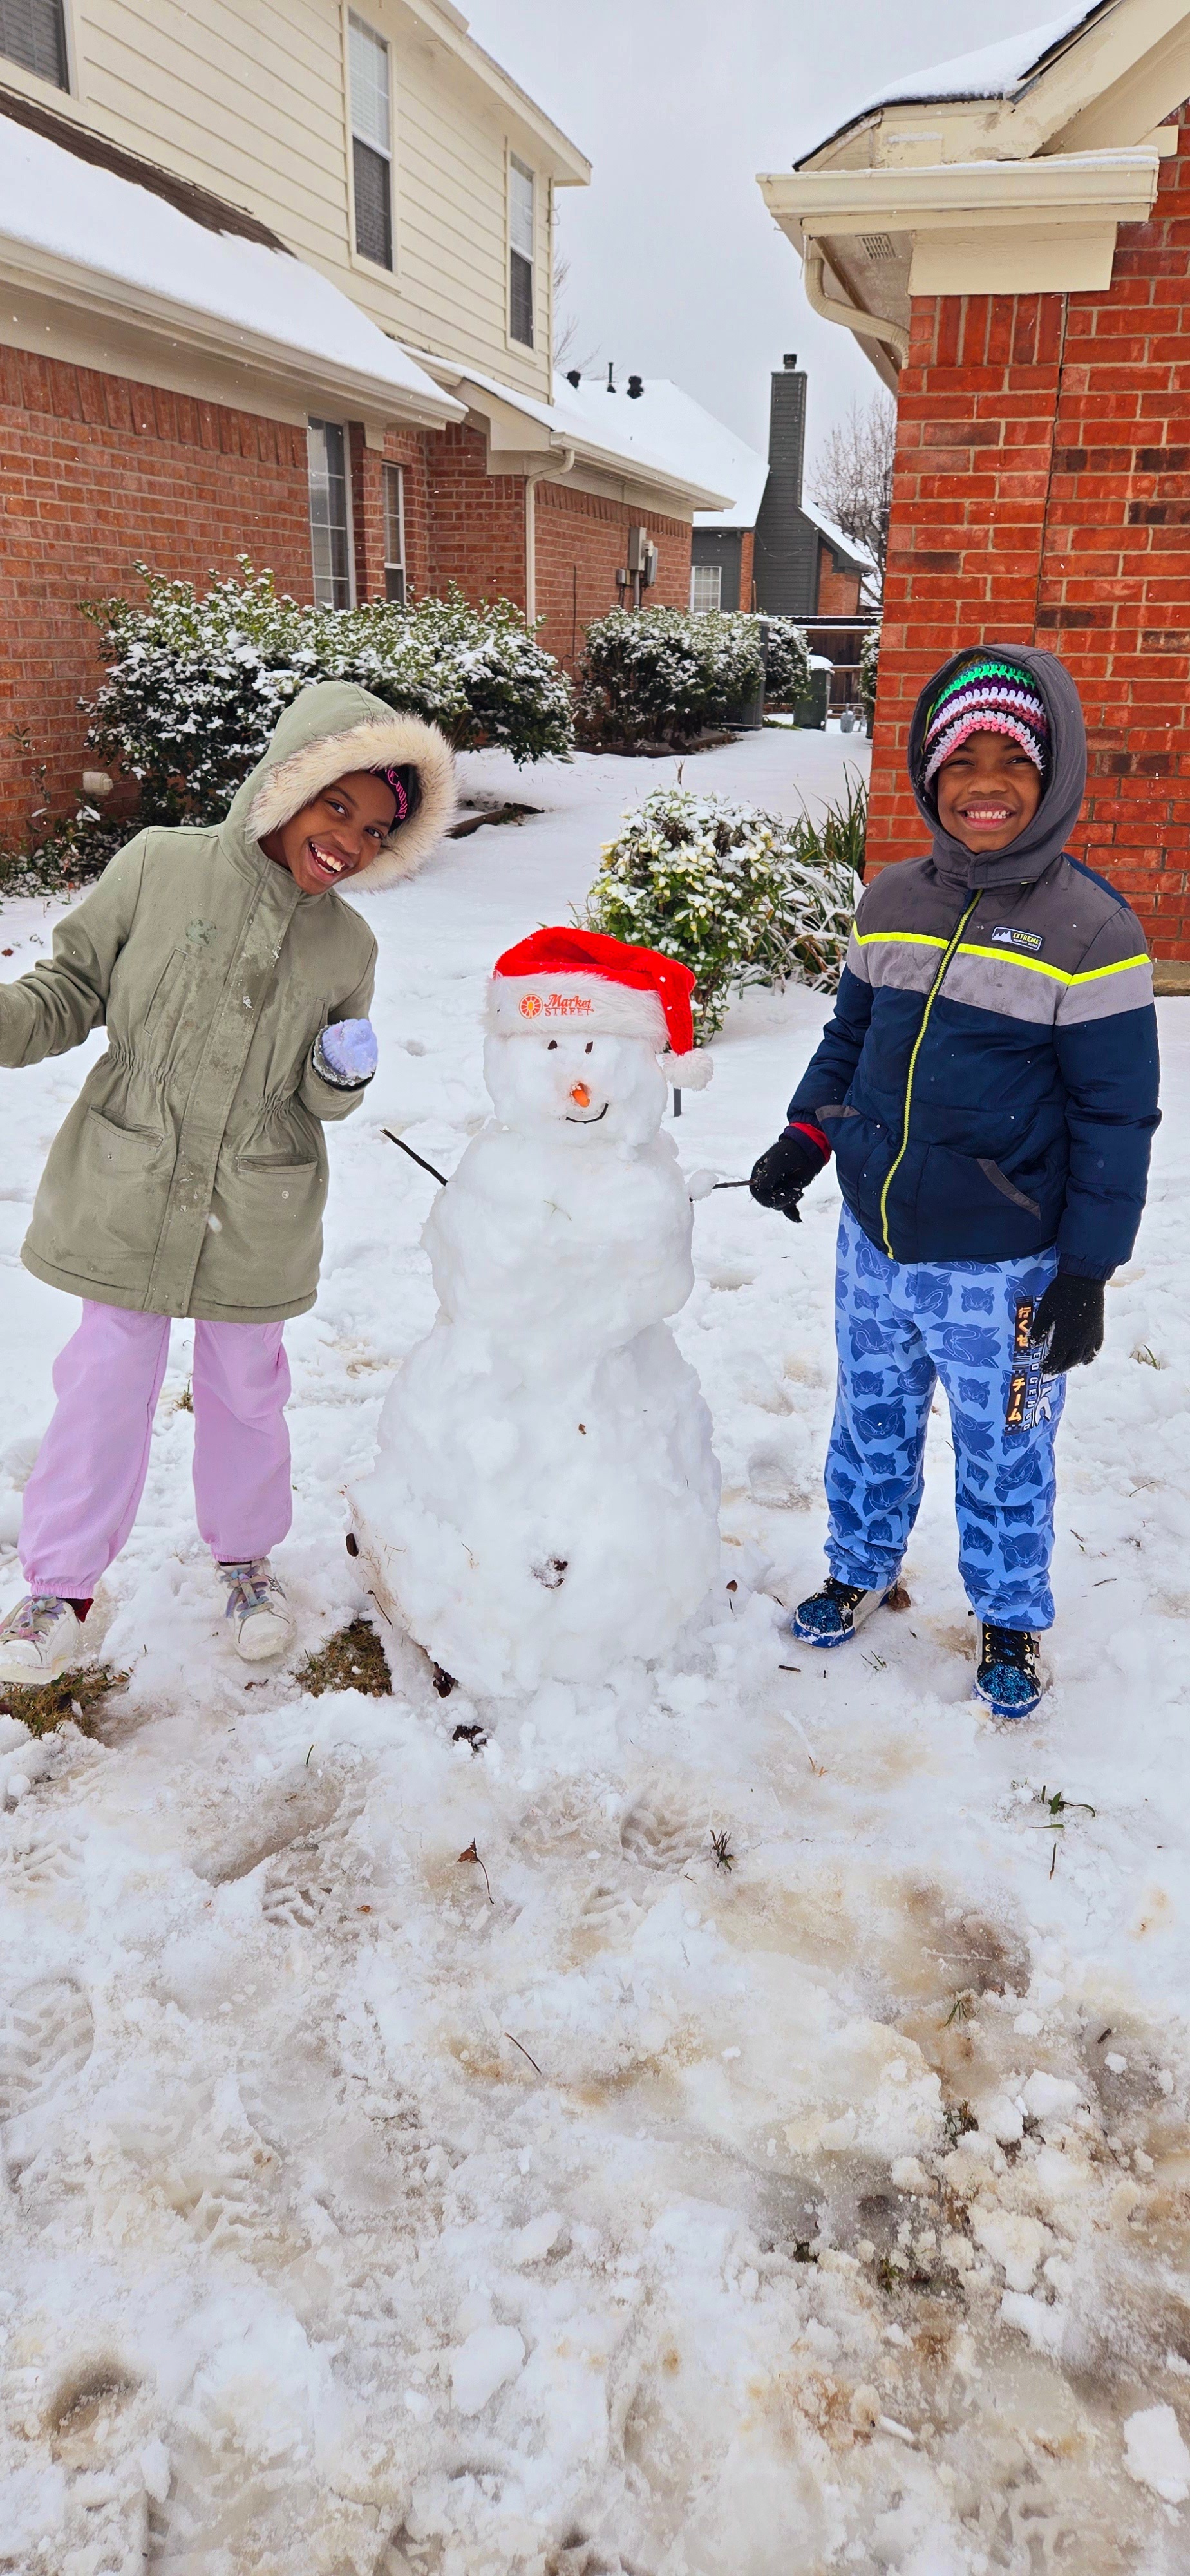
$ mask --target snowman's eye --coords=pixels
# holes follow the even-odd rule
[[[585,1049],[585,1053],[589,1055],[593,1050],[593,1042],[587,1042]]]
[[[557,1041],[551,1041],[548,1042],[547,1051],[556,1051],[557,1045]]]

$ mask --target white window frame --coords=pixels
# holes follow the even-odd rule
[[[343,441],[345,522],[348,596],[345,602],[315,602],[325,607],[354,608],[357,603],[354,531],[352,503],[352,470],[350,426],[346,420],[337,420],[329,413],[308,414],[307,433],[313,428],[333,428],[339,431]],[[307,478],[308,508],[311,543],[312,577],[316,579],[314,563],[313,532],[314,525],[310,505],[308,463]]]
[[[81,52],[78,39],[77,0],[61,0],[67,80],[65,89],[28,70],[6,54],[0,54],[0,85],[45,103],[68,100],[81,101],[83,94],[81,75]]]
[[[506,159],[506,210],[505,317],[506,339],[509,350],[540,356],[538,277],[538,230],[539,174],[509,146]],[[531,337],[527,341],[516,336],[512,330],[512,260],[514,253],[521,258],[528,256],[513,236],[513,172],[530,182],[532,193],[532,251],[529,257],[531,313]]]
[[[393,44],[363,9],[351,7],[350,0],[343,0],[341,19],[345,152],[348,225],[348,253],[350,262],[371,278],[396,280],[398,256],[396,168],[396,121],[394,83]],[[392,259],[390,267],[358,249],[356,235],[357,217],[354,166],[354,144],[357,139],[378,154],[381,148],[366,133],[357,135],[353,99],[351,52],[351,19],[384,47],[388,65],[388,109],[389,225]]]
[[[690,608],[692,614],[717,613],[721,609],[723,563],[701,561],[691,563]],[[711,600],[698,600],[695,596],[699,575],[714,576],[715,597]]]
[[[382,502],[384,525],[384,558],[385,596],[389,599],[388,578],[389,572],[399,570],[401,579],[401,596],[399,604],[403,607],[408,604],[408,578],[406,548],[404,468],[400,463],[384,459],[382,466]],[[388,541],[389,527],[389,476],[397,477],[397,520],[399,557],[390,556]]]

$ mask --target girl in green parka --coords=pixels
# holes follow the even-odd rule
[[[292,1519],[283,1320],[309,1309],[316,1294],[328,1166],[322,1126],[353,1111],[376,1066],[369,1018],[376,940],[338,891],[351,879],[378,889],[412,873],[442,836],[453,807],[452,756],[440,732],[349,684],[322,683],[298,694],[219,827],[144,831],[113,858],[96,887],[56,928],[51,959],[0,990],[0,1064],[16,1068],[68,1050],[105,1023],[109,1041],[52,1145],[21,1257],[35,1276],[84,1300],[83,1323],[55,1364],[56,1409],[25,1492],[20,1555],[29,1593],[0,1625],[0,1685],[45,1685],[81,1656],[81,1625],[100,1577],[127,1539],[141,1498],[173,1317],[194,1317],[195,1490],[199,1528],[226,1580],[228,1626],[241,1655],[255,1662],[283,1652],[293,1628],[269,1555]]]

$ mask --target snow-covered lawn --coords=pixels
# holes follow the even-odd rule
[[[186,1333],[178,1328],[141,1523],[96,1604],[105,1655],[132,1674],[92,1742],[71,1731],[34,1748],[0,1719],[0,2116],[8,2119],[0,2200],[0,2567],[60,2576],[484,2576],[984,2576],[1180,2576],[1190,2563],[1190,2150],[1186,2122],[1188,1336],[1184,1229],[1190,1019],[1165,1004],[1166,1116],[1138,1255],[1110,1291],[1107,1353],[1072,1386],[1062,1435],[1054,1683],[1038,1724],[997,1732],[970,1703],[972,1629],[955,1573],[945,1409],[907,1577],[912,1602],[830,1663],[781,1636],[771,1590],[812,1584],[821,1563],[820,1463],[831,1405],[832,1176],[816,1186],[797,1230],[729,1192],[696,1207],[697,1291],[678,1328],[712,1408],[725,1481],[723,1588],[671,1667],[546,1689],[482,1737],[485,1709],[435,1694],[422,1656],[389,1636],[394,1697],[306,1696],[296,1674],[252,1682],[230,1654],[189,1506]],[[550,810],[456,844],[414,886],[379,897],[381,1074],[363,1112],[335,1137],[327,1257],[318,1309],[290,1329],[297,1519],[280,1561],[312,1649],[366,1604],[345,1546],[341,1485],[367,1462],[387,1376],[433,1311],[419,1234],[433,1186],[382,1137],[387,1123],[448,1173],[484,1113],[478,1025],[483,979],[500,947],[580,900],[621,811],[673,765],[584,760],[539,776],[487,757],[463,764],[470,783]],[[17,1254],[43,1153],[84,1068],[75,1059],[4,1075],[2,1538],[9,1542],[73,1308],[21,1271]],[[750,997],[720,1043],[713,1089],[684,1103],[682,1159],[738,1177],[774,1131],[827,1005],[801,992]],[[687,764],[688,778],[791,808],[867,758],[856,739],[769,733]],[[26,902],[0,912],[9,975],[48,938],[49,913]]]

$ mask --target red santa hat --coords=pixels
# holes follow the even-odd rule
[[[711,1080],[711,1055],[694,1047],[691,1003],[696,979],[688,966],[659,952],[576,927],[542,928],[500,955],[489,992],[488,1021],[493,1032],[505,1036],[565,1025],[589,1033],[644,1038],[666,1057],[665,1073],[675,1087],[699,1089]]]

